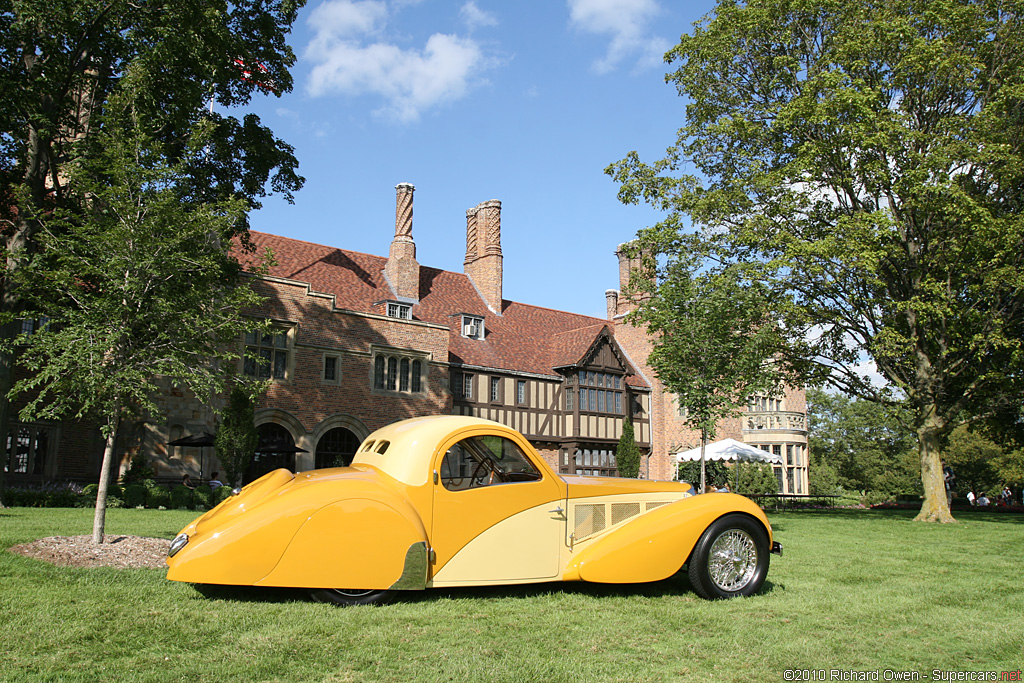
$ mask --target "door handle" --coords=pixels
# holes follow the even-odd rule
[[[549,513],[559,514],[563,514],[566,512],[559,506],[552,510],[549,510]]]

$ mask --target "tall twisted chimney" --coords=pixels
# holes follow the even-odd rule
[[[497,200],[488,200],[466,211],[467,223],[467,248],[464,270],[492,312],[500,315],[502,311],[502,293],[503,259],[500,241],[501,225],[501,202]]]
[[[398,299],[413,302],[419,301],[419,275],[420,267],[416,259],[416,249],[412,234],[413,202],[414,185],[407,183],[400,183],[396,188],[396,214],[395,235],[390,247],[389,257],[384,271],[386,279]]]

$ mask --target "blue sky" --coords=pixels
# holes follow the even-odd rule
[[[505,298],[604,318],[606,289],[618,287],[615,247],[660,218],[652,209],[619,204],[616,185],[602,170],[634,149],[648,162],[660,157],[682,123],[685,103],[665,81],[662,55],[714,4],[710,1],[622,0],[313,0],[299,14],[290,42],[297,55],[294,91],[279,98],[258,96],[248,108],[295,148],[306,183],[292,204],[272,196],[250,217],[253,229],[366,253],[386,255],[394,230],[395,185],[403,181],[416,185],[413,230],[420,264],[462,273],[465,248],[465,210],[489,199],[501,199]]]

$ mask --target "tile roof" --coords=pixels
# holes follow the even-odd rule
[[[500,317],[490,311],[466,274],[420,266],[420,302],[413,307],[413,319],[451,327],[448,362],[459,364],[552,376],[556,367],[574,365],[586,354],[608,323],[602,319],[504,300]],[[375,304],[383,300],[394,300],[394,293],[382,275],[388,258],[349,251],[251,230],[251,238],[259,253],[272,248],[277,263],[268,270],[271,276],[308,283],[313,291],[334,295],[338,308],[364,312],[377,312]],[[462,337],[459,313],[484,317],[486,334],[483,340]],[[647,385],[635,374],[627,380],[634,386]]]

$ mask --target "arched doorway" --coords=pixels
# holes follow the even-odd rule
[[[291,433],[284,426],[274,423],[265,423],[257,427],[258,440],[255,455],[244,476],[244,482],[249,483],[278,468],[285,468],[293,472],[295,471],[295,455],[298,450],[295,446]]]
[[[317,469],[350,465],[361,440],[351,431],[343,427],[336,427],[326,432],[318,441],[315,453],[315,465]]]

